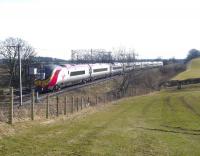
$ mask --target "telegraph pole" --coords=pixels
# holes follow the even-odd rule
[[[21,58],[20,47],[21,47],[18,43],[17,48],[18,53],[19,67],[19,77],[20,91],[20,106],[22,106],[22,83],[21,70]]]

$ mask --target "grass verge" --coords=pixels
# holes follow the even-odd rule
[[[198,102],[200,99],[200,90],[197,86],[193,88],[185,88],[179,91],[175,90],[168,90],[155,93],[144,96],[140,96],[121,100],[109,106],[97,108],[98,109],[87,114],[87,111],[83,114],[64,120],[60,119],[53,122],[45,122],[19,123],[13,126],[7,127],[7,129],[15,129],[15,133],[10,136],[5,136],[0,139],[0,155],[83,155],[124,155],[193,155],[200,155],[200,106]]]
[[[188,63],[187,68],[187,70],[179,74],[175,77],[174,76],[173,80],[183,80],[193,78],[200,78],[200,58],[197,58],[192,60]]]

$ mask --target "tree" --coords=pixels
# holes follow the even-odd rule
[[[135,62],[137,54],[135,53],[134,49],[129,49],[128,51],[125,47],[121,46],[122,47],[114,48],[113,49],[114,56],[113,56],[115,61],[122,62]]]
[[[80,49],[78,50],[72,50],[71,53],[71,59],[72,63],[111,63],[112,61],[112,56],[110,51],[107,51],[103,49]]]
[[[191,49],[188,53],[187,57],[186,58],[186,62],[188,62],[193,59],[199,57],[200,57],[200,51],[195,49]]]
[[[18,72],[17,72],[19,67],[17,62],[18,58],[18,44],[19,46],[19,50],[21,55],[22,63],[22,74],[25,78],[25,75],[27,71],[29,65],[33,62],[33,58],[36,54],[34,48],[25,41],[19,38],[15,38],[11,37],[6,39],[0,43],[0,55],[3,57],[4,61],[4,62],[7,66],[10,77],[10,85],[12,84],[13,80],[17,80],[18,78]]]

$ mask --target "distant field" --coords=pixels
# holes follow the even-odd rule
[[[92,155],[118,156],[135,155],[159,155],[181,155],[200,155],[200,88],[195,86],[191,88],[186,88],[178,91],[174,90],[168,91],[164,91],[145,96],[131,98],[120,101],[114,105],[108,106],[88,114],[83,115],[83,114],[67,120],[58,120],[55,122],[47,124],[47,122],[19,123],[12,127],[7,126],[4,130],[0,128],[1,134],[8,132],[12,135],[11,136],[0,138],[0,155],[46,155],[50,156],[59,155]]]
[[[198,59],[193,59],[192,61],[188,63],[187,68],[187,70],[186,71],[181,73],[172,79],[175,80],[182,80],[192,78],[200,78],[200,58],[196,58]]]

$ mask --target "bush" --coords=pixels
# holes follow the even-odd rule
[[[185,61],[186,63],[195,58],[200,57],[200,51],[195,49],[191,49],[188,53],[188,54]]]

